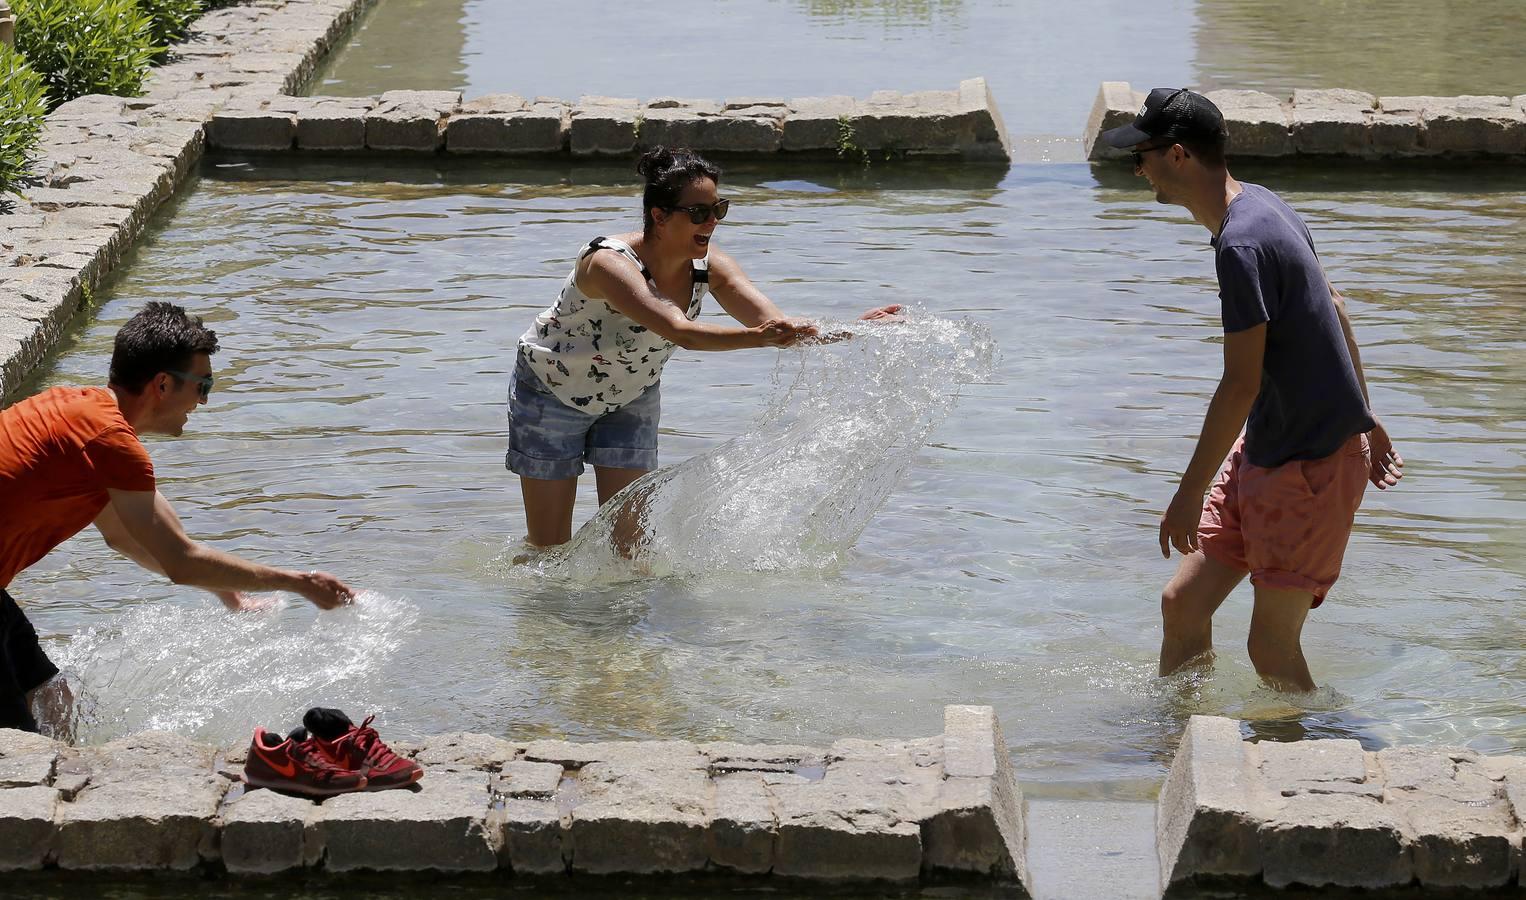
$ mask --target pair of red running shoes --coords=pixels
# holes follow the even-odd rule
[[[309,797],[320,798],[345,793],[407,787],[419,781],[425,772],[420,765],[393,752],[371,726],[374,714],[357,726],[338,709],[312,708],[303,716],[303,725],[284,737],[256,726],[242,778],[247,785]]]

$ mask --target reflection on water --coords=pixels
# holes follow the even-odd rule
[[[92,741],[151,720],[231,743],[255,724],[337,696],[354,714],[381,709],[388,736],[465,729],[522,737],[555,734],[581,739],[662,735],[795,742],[939,732],[945,702],[994,704],[1030,790],[1121,797],[1151,794],[1187,714],[1255,716],[1265,737],[1340,733],[1375,745],[1456,743],[1491,752],[1526,749],[1526,637],[1516,609],[1526,590],[1526,367],[1519,273],[1526,264],[1526,173],[1507,170],[1417,175],[1350,169],[1246,169],[1307,214],[1332,278],[1350,298],[1375,403],[1409,463],[1403,485],[1366,501],[1340,583],[1306,629],[1306,649],[1324,692],[1301,705],[1260,690],[1244,653],[1249,594],[1233,596],[1218,617],[1220,661],[1213,674],[1157,680],[1158,594],[1171,571],[1156,549],[1155,522],[1190,451],[1219,370],[1218,311],[1206,233],[1114,169],[1055,165],[973,170],[737,167],[726,179],[735,206],[717,238],[786,311],[840,321],[885,302],[919,302],[926,316],[983,323],[1002,355],[989,380],[968,384],[843,559],[827,569],[706,573],[599,583],[503,578],[494,561],[524,521],[516,484],[502,468],[505,397],[517,334],[554,297],[577,246],[636,220],[639,199],[624,168],[481,166],[386,168],[359,182],[350,160],[287,170],[231,161],[212,169],[151,234],[46,384],[99,381],[115,329],[147,299],[171,299],[207,313],[222,340],[217,389],[181,438],[151,440],[157,470],[192,533],[262,561],[329,570],[395,600],[379,619],[331,619],[294,600],[270,623],[225,615],[210,597],[149,580],[90,534],[76,539],[12,585],[55,652],[100,660],[81,675],[100,698]],[[851,342],[806,357],[773,351],[676,355],[664,376],[663,459],[672,465],[710,453],[765,421],[799,364],[859,352]],[[872,386],[843,385],[844,402],[869,401]],[[210,669],[201,683],[175,654]],[[247,688],[280,672],[285,688]],[[586,484],[576,519],[595,513]]]
[[[1383,94],[1520,94],[1526,87],[1526,5],[1517,0],[1303,0],[1294,4],[1260,0],[1171,0],[1155,4],[1089,0],[729,0],[723,14],[678,18],[651,15],[646,7],[574,3],[541,6],[533,17],[500,0],[380,0],[349,47],[315,81],[313,93],[370,94],[397,88],[457,89],[471,96],[500,92],[575,98],[584,94],[648,97],[802,96],[951,88],[962,78],[985,75],[1024,160],[1080,159],[1079,135],[1101,81],[1122,79],[1140,88],[1162,85],[1263,89],[1287,97],[1295,87],[1351,87]]]
[[[1353,88],[1390,96],[1485,94],[1517,95],[1526,89],[1526,5],[1518,0],[1313,0],[1272,4],[1250,0],[1199,0],[1195,35],[1197,83],[1208,88],[1226,87],[1264,90],[1286,98],[1294,88]]]

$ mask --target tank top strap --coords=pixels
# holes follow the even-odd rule
[[[690,305],[689,317],[693,318],[697,309],[709,287],[708,255],[692,261],[691,269],[692,277],[692,294]]]
[[[603,249],[613,250],[626,257],[636,264],[644,279],[651,283],[652,276],[648,268],[629,244],[615,238],[600,236],[592,240],[579,255],[579,260],[590,253]]]

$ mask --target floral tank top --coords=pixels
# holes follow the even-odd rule
[[[600,299],[587,297],[576,285],[576,262],[554,306],[541,313],[519,341],[519,355],[546,387],[565,405],[598,416],[617,410],[659,381],[663,367],[677,346],[641,325]],[[615,238],[597,237],[578,254],[579,263],[588,254],[603,249],[618,251],[636,264],[655,293],[656,287],[649,270],[629,244]],[[692,293],[685,314],[691,322],[698,316],[708,285],[708,257],[693,261]]]

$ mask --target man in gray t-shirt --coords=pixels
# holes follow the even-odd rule
[[[1212,614],[1249,573],[1256,595],[1247,649],[1258,673],[1274,689],[1308,691],[1315,687],[1300,646],[1301,630],[1310,609],[1319,605],[1337,578],[1355,514],[1368,481],[1382,490],[1399,482],[1403,464],[1383,427],[1371,413],[1358,350],[1342,298],[1327,281],[1305,222],[1269,189],[1232,178],[1223,157],[1227,136],[1219,109],[1191,90],[1152,90],[1135,121],[1101,135],[1112,146],[1133,151],[1135,170],[1149,181],[1159,202],[1184,206],[1213,236],[1224,332],[1224,373],[1209,407],[1194,454],[1159,527],[1160,548],[1168,559],[1173,545],[1184,557],[1162,596],[1163,637],[1159,672],[1167,676],[1192,662],[1212,660]]]

